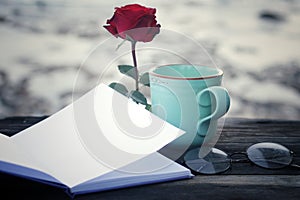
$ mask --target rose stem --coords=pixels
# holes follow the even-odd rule
[[[138,83],[138,73],[137,62],[135,50],[136,45],[136,41],[132,41],[131,43],[132,51],[133,62],[135,69],[135,76],[136,88],[137,92],[139,90]]]

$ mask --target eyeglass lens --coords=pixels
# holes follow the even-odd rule
[[[255,144],[251,146],[247,149],[247,153],[248,159],[257,165],[265,168],[272,169],[276,169],[285,167],[291,164],[292,160],[292,155],[289,149],[279,144],[274,143],[270,143],[264,142],[266,143],[261,143]],[[196,172],[204,174],[215,174],[223,172],[229,169],[231,165],[231,158],[224,152],[216,148],[212,148],[211,152],[203,158],[199,157],[200,147],[192,150],[188,151],[184,157],[185,163],[190,169]]]
[[[266,143],[261,143],[255,144],[251,146],[247,149],[247,153],[249,160],[250,160],[257,165],[265,168],[272,169],[276,169],[285,167],[291,164],[292,160],[292,155],[289,149],[279,144],[274,143],[270,143],[264,142]]]
[[[185,163],[188,167],[194,171],[204,174],[215,174],[226,171],[226,170],[230,168],[230,159],[228,155],[224,152],[218,149],[214,148],[213,147],[209,154],[207,154],[204,158],[200,158],[199,155],[200,148],[196,148],[187,152],[187,153],[184,157]]]

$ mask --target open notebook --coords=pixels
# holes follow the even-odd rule
[[[55,186],[63,188],[71,195],[107,190],[166,181],[188,178],[193,176],[189,170],[182,166],[158,153],[157,151],[176,138],[181,136],[184,132],[160,119],[137,104],[103,84],[101,84],[73,103],[44,120],[26,129],[11,137],[0,134],[0,171],[24,177]],[[123,113],[124,105],[128,111]]]

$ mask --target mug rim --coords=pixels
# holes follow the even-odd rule
[[[157,77],[162,78],[168,79],[181,80],[202,80],[207,79],[216,78],[223,75],[223,71],[221,69],[217,68],[212,68],[217,70],[217,73],[213,75],[210,75],[198,77],[179,77],[164,75],[159,74],[154,72],[154,70],[162,67],[173,66],[183,65],[192,66],[204,67],[208,67],[210,66],[205,66],[189,64],[166,64],[168,65],[163,65],[156,67],[151,71],[148,73],[150,74]]]

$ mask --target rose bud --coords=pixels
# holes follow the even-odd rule
[[[105,28],[112,34],[116,37],[120,37],[129,41],[134,42],[140,41],[143,42],[148,42],[152,41],[155,35],[159,33],[160,29],[160,24],[157,24],[155,13],[156,13],[156,8],[149,8],[142,6],[138,4],[130,4],[132,5],[127,5],[119,8],[117,7],[112,18],[107,20],[107,25],[102,26]]]

